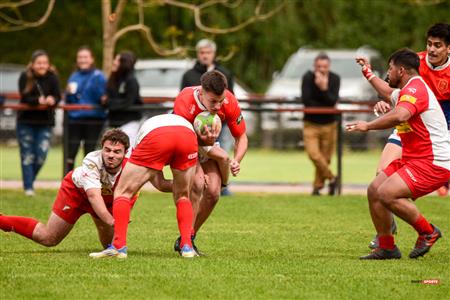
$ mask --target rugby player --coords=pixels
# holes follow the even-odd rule
[[[419,73],[435,95],[439,102],[443,110],[447,121],[448,128],[450,131],[450,28],[450,24],[444,23],[437,23],[429,28],[427,32],[427,51],[419,52],[420,62]],[[356,60],[362,67],[363,74],[371,84],[384,99],[388,100],[388,102],[378,102],[374,109],[378,113],[384,113],[390,110],[391,105],[395,105],[398,95],[398,91],[395,92],[385,81],[379,78],[372,72],[371,67],[366,58],[357,56]],[[401,157],[402,151],[402,143],[395,129],[394,132],[390,135],[381,155],[377,170],[377,173],[387,167],[392,161]],[[442,196],[448,195],[448,183],[438,189],[438,193]],[[378,247],[378,241],[376,237],[369,243],[369,248],[374,249]],[[394,233],[396,228],[394,220],[392,231]]]
[[[113,200],[113,192],[121,175],[122,168],[126,161],[124,157],[129,146],[129,138],[124,132],[118,129],[112,129],[104,133],[101,141],[102,149],[97,151],[90,152],[83,160],[82,165],[66,175],[61,184],[49,218],[46,225],[33,218],[14,216],[0,215],[0,228],[4,231],[13,231],[42,245],[49,247],[56,246],[66,237],[82,214],[89,213],[96,226],[101,244],[106,247],[111,243],[113,236],[113,226],[114,222],[112,214]],[[133,196],[131,202],[133,204],[137,196]]]
[[[440,230],[425,219],[416,207],[408,198],[416,199],[437,189],[450,179],[450,144],[449,133],[445,116],[434,94],[419,74],[420,60],[419,56],[411,50],[403,49],[393,53],[389,59],[389,87],[400,89],[398,100],[396,106],[384,115],[370,122],[359,121],[346,126],[348,131],[364,131],[390,128],[395,126],[402,141],[402,157],[393,161],[381,172],[377,175],[368,188],[368,196],[370,213],[378,235],[379,247],[360,259],[397,259],[401,257],[401,253],[395,244],[391,231],[392,213],[409,223],[417,232],[419,236],[413,249],[409,254],[409,258],[417,258],[426,254],[434,244],[441,236]]]
[[[189,196],[194,180],[198,151],[197,136],[191,124],[185,118],[172,114],[166,114],[153,117],[144,122],[138,133],[136,144],[132,152],[131,156],[122,173],[121,179],[114,192],[113,214],[114,218],[114,237],[112,245],[100,252],[89,254],[94,258],[114,257],[121,258],[127,258],[127,232],[131,208],[133,204],[133,197],[146,182],[160,176],[162,168],[169,164],[173,175],[173,182],[171,186],[174,201],[176,206],[178,226],[181,237],[181,256],[191,258],[197,255],[192,246],[191,237],[193,218],[193,209]]]
[[[213,70],[203,74],[201,78],[201,86],[197,86],[184,88],[176,98],[174,105],[174,114],[182,116],[191,123],[193,123],[197,115],[205,110],[211,113],[218,114],[222,121],[226,122],[235,141],[234,152],[234,158],[229,159],[229,170],[234,177],[240,172],[240,164],[248,148],[248,139],[246,133],[246,125],[237,100],[233,94],[227,90],[227,81],[225,76],[217,70]],[[216,160],[212,157],[206,157],[197,163],[194,185],[191,196],[194,209],[194,221],[193,230],[191,236],[193,242],[196,234],[210,215],[219,199],[222,181],[220,169]],[[205,135],[199,135],[199,141],[200,145],[212,146],[220,133],[214,130],[206,130]],[[181,250],[180,243],[180,237],[175,241],[174,250],[179,252]],[[193,248],[199,253],[194,243]]]

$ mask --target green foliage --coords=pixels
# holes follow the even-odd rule
[[[416,234],[408,225],[399,220],[399,233],[395,239],[405,258],[395,261],[361,261],[357,258],[368,253],[367,244],[374,232],[364,196],[328,197],[315,198],[298,195],[242,194],[229,197],[220,201],[211,217],[197,236],[197,246],[208,255],[188,261],[181,259],[171,248],[178,234],[175,209],[169,194],[143,192],[132,213],[128,239],[129,258],[121,262],[114,259],[91,260],[87,253],[100,250],[95,227],[89,216],[83,216],[61,244],[51,249],[40,246],[13,233],[0,232],[0,298],[5,299],[242,299],[447,299],[449,291],[449,239],[442,238],[424,258],[417,260],[408,259],[407,254],[414,245]],[[57,190],[39,191],[35,199],[26,198],[19,191],[1,190],[0,210],[4,213],[33,216],[46,221]],[[449,202],[437,197],[430,197],[417,202],[424,215],[432,219],[445,235],[450,229],[448,219]],[[440,279],[441,285],[429,286],[411,282],[425,279]]]
[[[189,54],[195,58],[194,44],[197,40],[204,37],[214,38],[219,46],[218,55],[226,56],[231,49],[237,49],[235,56],[225,64],[245,83],[257,92],[263,92],[271,80],[273,72],[281,69],[288,57],[301,47],[307,45],[320,48],[356,48],[362,45],[369,45],[378,50],[386,57],[393,51],[402,47],[409,47],[417,51],[425,49],[425,33],[428,27],[438,21],[448,21],[448,13],[450,9],[450,1],[445,0],[433,5],[416,5],[415,1],[403,0],[382,1],[378,0],[357,0],[353,1],[337,0],[288,0],[285,8],[269,20],[251,25],[238,32],[224,35],[212,35],[200,31],[195,27],[192,13],[184,9],[166,6],[153,6],[145,10],[146,24],[151,27],[157,41],[167,48],[172,47],[172,39],[176,38],[178,45],[188,45],[190,49]],[[0,63],[19,63],[26,64],[33,50],[43,48],[48,50],[54,63],[60,71],[64,82],[73,69],[76,49],[81,45],[87,44],[93,48],[100,65],[102,52],[102,33],[100,1],[57,1],[55,8],[47,23],[40,27],[12,33],[1,33]],[[205,10],[202,20],[205,24],[215,27],[228,27],[238,23],[251,16],[257,0],[246,1],[237,9],[231,9],[219,4]],[[117,50],[131,49],[140,57],[147,58],[156,56],[139,34],[134,32],[123,37],[118,43]],[[122,25],[132,24],[138,21],[135,4],[130,1],[125,12]],[[24,15],[33,17],[38,5],[45,7],[47,1],[40,1],[24,11]],[[280,1],[267,1],[266,10],[276,5]]]

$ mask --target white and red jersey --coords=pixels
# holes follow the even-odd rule
[[[428,85],[435,95],[438,101],[450,101],[450,59],[443,65],[435,67],[429,63],[427,51],[417,53],[420,59],[419,74]]]
[[[145,121],[140,128],[137,136],[136,143],[134,149],[144,138],[144,137],[154,130],[161,127],[172,126],[182,126],[187,128],[191,130],[195,133],[192,124],[190,123],[184,118],[178,115],[172,114],[161,114],[163,115],[158,115],[151,118]]]
[[[420,76],[415,76],[409,80],[407,84],[401,89],[397,105],[409,110],[412,115],[410,119],[396,126],[403,145],[402,159],[406,160],[411,159],[424,159],[432,161],[434,165],[450,170],[450,143],[446,120],[441,108],[435,96],[431,90]]]
[[[174,114],[182,116],[191,123],[193,123],[196,116],[200,113],[207,110],[205,106],[201,103],[199,95],[201,88],[200,86],[196,86],[184,88],[176,98],[174,104]],[[241,112],[238,101],[230,91],[226,90],[225,95],[225,99],[221,108],[218,114],[221,120],[226,122],[233,136],[238,137],[246,132],[246,125]]]

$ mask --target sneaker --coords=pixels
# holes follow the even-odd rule
[[[375,260],[396,259],[400,259],[401,257],[401,253],[397,246],[396,246],[391,250],[379,248],[374,249],[371,253],[365,256],[361,256],[360,259],[363,260]]]
[[[193,248],[196,253],[197,256],[204,256],[204,253],[200,252],[196,246],[194,242],[195,240],[196,235],[191,235],[192,248]],[[174,245],[174,251],[179,253],[181,256],[181,247],[180,242],[181,244],[181,236],[179,236],[175,242]]]
[[[108,248],[107,248],[100,252],[94,252],[89,254],[89,256],[96,259],[99,258],[103,258],[116,257],[120,259],[124,259],[127,258],[127,247],[125,246],[119,249],[116,249],[113,245],[109,245]]]
[[[375,235],[374,239],[370,242],[368,246],[370,249],[374,249],[379,248],[379,246],[378,235]],[[391,231],[392,235],[398,234],[397,233],[397,226],[394,218],[393,221],[391,225]]]
[[[30,197],[34,197],[35,195],[35,193],[33,189],[29,189],[25,190],[25,196]]]
[[[435,243],[442,235],[440,230],[432,224],[431,225],[434,229],[433,233],[429,234],[425,234],[419,235],[414,248],[410,253],[409,256],[411,258],[417,258],[426,254]]]
[[[231,191],[230,191],[228,187],[223,187],[225,188],[222,188],[221,192],[221,196],[231,196],[233,195]]]
[[[329,181],[328,188],[328,195],[330,196],[334,196],[336,194],[337,190],[338,183],[338,179],[339,178],[335,177],[333,179]]]
[[[199,256],[194,249],[194,248],[186,244],[181,248],[180,255],[185,258],[192,258],[198,256]]]

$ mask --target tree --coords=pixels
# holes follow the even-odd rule
[[[54,7],[55,0],[49,0],[46,11],[38,20],[34,21],[29,21],[25,19],[21,12],[20,8],[32,4],[36,0],[22,0],[20,1],[12,1],[0,3],[0,32],[7,32],[23,30],[28,28],[37,27],[45,23],[50,15]]]

